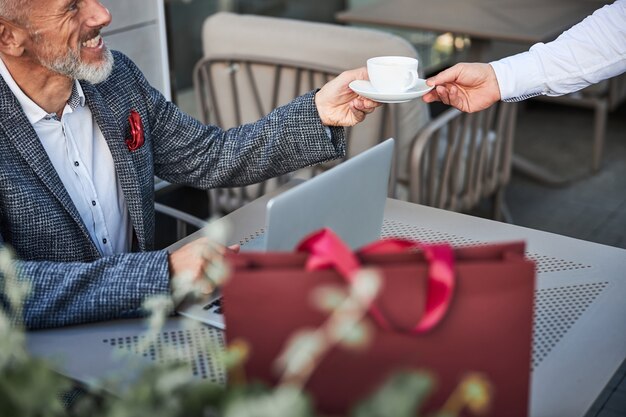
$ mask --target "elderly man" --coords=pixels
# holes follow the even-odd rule
[[[170,254],[152,250],[154,231],[154,174],[170,182],[205,188],[242,185],[253,183],[322,161],[342,156],[346,150],[342,126],[355,125],[378,105],[359,98],[346,86],[354,79],[367,78],[364,69],[345,72],[318,91],[311,92],[274,111],[258,122],[225,131],[215,126],[205,126],[181,112],[148,84],[142,74],[125,55],[107,50],[99,31],[110,23],[111,15],[97,0],[0,0],[0,237],[0,243],[12,246],[18,256],[18,274],[32,283],[32,293],[25,307],[25,322],[30,329],[141,315],[141,303],[147,296],[170,293],[171,278],[186,268],[198,275],[204,263],[194,243]]]

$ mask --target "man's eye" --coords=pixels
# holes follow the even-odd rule
[[[71,3],[68,8],[69,11],[74,11],[78,9],[78,1],[75,1]]]

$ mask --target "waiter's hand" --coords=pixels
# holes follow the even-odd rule
[[[427,103],[435,101],[440,101],[464,112],[477,112],[489,107],[501,99],[499,85],[495,73],[491,65],[483,63],[461,63],[453,66],[428,79],[426,83],[430,86],[436,87],[422,98]]]
[[[323,124],[327,126],[353,126],[365,119],[366,115],[374,111],[376,107],[380,106],[380,103],[362,97],[357,94],[348,87],[349,83],[354,80],[368,80],[367,69],[364,67],[358,69],[346,71],[324,85],[315,95],[315,102],[318,112]]]
[[[215,290],[217,284],[206,279],[205,271],[213,256],[223,256],[226,252],[231,252],[235,253],[239,252],[240,246],[234,245],[227,247],[217,244],[211,241],[206,237],[202,237],[185,245],[173,252],[169,256],[169,264],[170,278],[172,281],[172,287],[176,287],[176,280],[183,276],[191,276],[194,284],[199,286],[202,293],[209,294]]]

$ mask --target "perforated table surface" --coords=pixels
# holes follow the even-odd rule
[[[585,416],[626,357],[626,250],[611,247],[414,204],[388,199],[381,236],[409,237],[425,242],[449,242],[456,246],[477,245],[488,242],[522,240],[527,242],[527,255],[536,261],[538,274],[535,301],[535,313],[531,387],[531,417]],[[29,333],[29,347],[32,353],[46,357],[63,356],[72,360],[59,365],[61,372],[80,380],[87,380],[126,366],[140,355],[157,362],[173,356],[191,360],[195,376],[224,382],[223,370],[217,368],[205,352],[195,352],[188,347],[200,340],[223,344],[221,332],[208,327],[186,329],[179,318],[171,318],[157,341],[173,342],[183,348],[176,351],[157,349],[143,355],[136,351],[143,329],[142,320],[128,320],[70,327]],[[233,238],[223,244],[245,243],[263,232],[264,208],[271,195],[267,195],[219,220],[230,224]],[[112,351],[128,351],[132,354],[122,359],[110,359]],[[174,249],[201,235],[201,230],[169,248]]]

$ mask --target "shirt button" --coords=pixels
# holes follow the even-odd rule
[[[79,165],[80,165],[78,161],[75,161],[74,164],[77,168]]]
[[[102,240],[103,244],[107,244],[107,239],[105,238]]]
[[[96,201],[95,200],[91,200],[93,201],[91,202],[93,206],[96,206]]]

